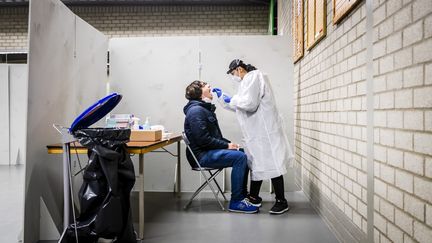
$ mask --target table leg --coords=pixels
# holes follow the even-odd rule
[[[176,174],[177,172],[176,179],[177,179],[176,184],[176,191],[178,196],[180,195],[181,189],[181,145],[179,140],[177,143],[177,169]]]
[[[144,238],[144,175],[143,171],[144,163],[144,154],[139,153],[139,185],[140,183],[139,192],[139,238],[142,239]]]
[[[69,182],[69,169],[70,151],[70,147],[68,143],[64,143],[63,146],[63,176],[64,196],[64,203],[63,222],[63,226],[65,230],[69,225],[70,221],[70,194],[69,187],[70,189]]]

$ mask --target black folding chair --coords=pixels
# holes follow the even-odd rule
[[[201,172],[201,173],[205,179],[205,182],[197,189],[183,209],[187,209],[192,202],[195,197],[208,185],[213,193],[215,198],[218,202],[222,210],[226,210],[225,209],[218,196],[219,192],[220,192],[225,200],[226,201],[227,200],[224,194],[216,180],[216,178],[224,168],[215,168],[201,167],[195,155],[190,147],[190,142],[185,133],[183,132],[182,134],[183,140],[185,143],[187,148],[191,154],[193,158],[195,163],[190,163],[192,168],[192,170]],[[218,192],[216,192],[211,182],[214,182],[218,188]],[[207,171],[209,175],[208,176],[205,172]]]

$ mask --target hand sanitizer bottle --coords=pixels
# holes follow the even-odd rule
[[[150,126],[149,117],[146,117],[146,120],[143,126],[143,130],[150,130],[151,127]]]

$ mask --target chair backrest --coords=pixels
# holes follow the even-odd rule
[[[186,132],[182,132],[182,136],[183,140],[188,147],[190,144],[190,142],[185,133]]]
[[[185,143],[187,148],[192,156],[194,160],[195,161],[188,161],[193,169],[197,168],[201,168],[200,164],[199,164],[198,160],[192,150],[190,146],[190,142],[185,132],[183,130],[182,135],[183,140]]]

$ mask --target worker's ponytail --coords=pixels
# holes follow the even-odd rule
[[[247,64],[245,68],[246,71],[248,72],[256,70],[257,68],[250,64]]]
[[[250,64],[246,64],[242,62],[244,61],[241,61],[239,66],[240,66],[248,72],[253,71],[257,69],[256,67]]]

